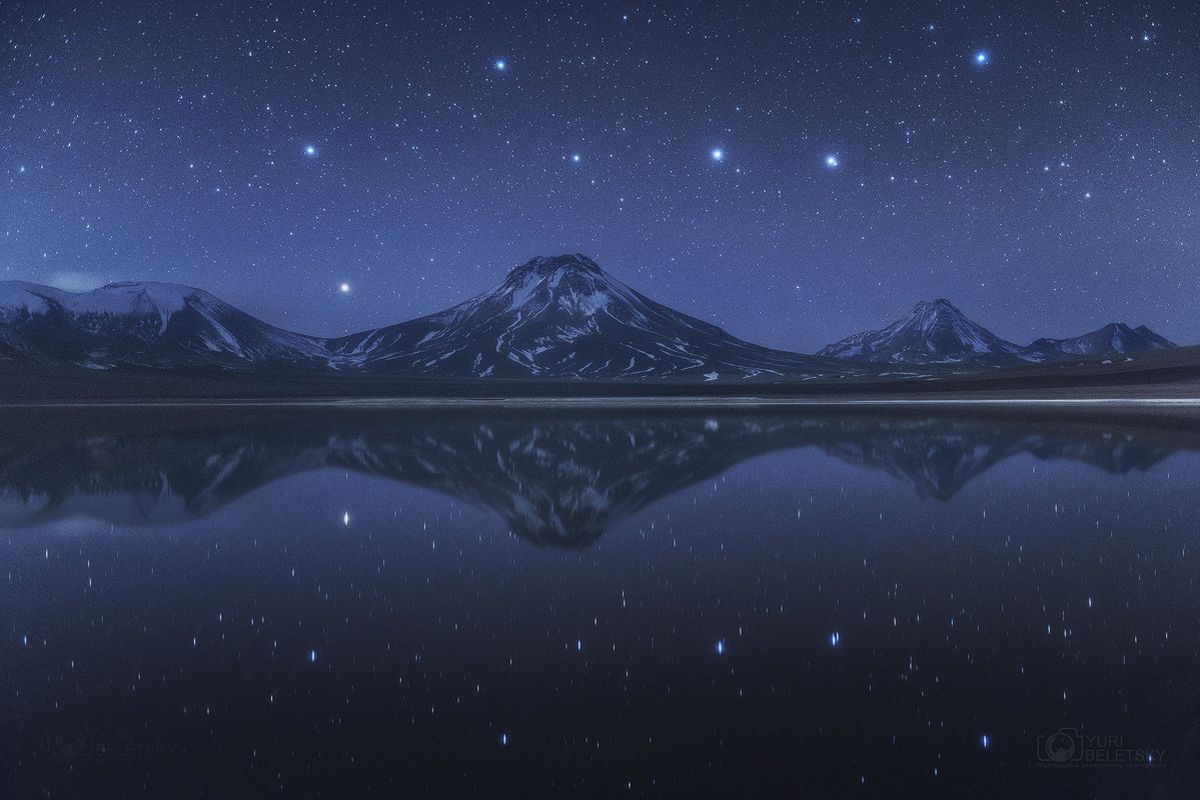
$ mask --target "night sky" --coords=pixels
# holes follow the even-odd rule
[[[1195,312],[1200,241],[1200,8],[1191,3],[623,3],[224,3],[3,3],[0,15],[0,275],[81,290],[113,280],[156,279],[200,286],[273,323],[312,334],[343,334],[438,310],[496,285],[511,267],[539,254],[583,251],[625,282],[662,302],[765,344],[807,350],[901,316],[918,299],[945,296],[998,334],[1026,343],[1038,335],[1076,335],[1113,319],[1146,324],[1178,342],[1200,342]]]

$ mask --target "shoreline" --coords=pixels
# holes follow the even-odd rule
[[[341,398],[252,398],[156,399],[0,402],[0,410],[157,408],[170,409],[265,408],[334,409],[470,409],[474,408],[521,409],[553,408],[558,409],[689,409],[693,408],[730,409],[905,409],[1004,408],[1149,410],[1154,409],[1200,409],[1200,396],[1188,397],[1040,397],[1036,396],[972,397],[923,397],[901,396],[886,397],[680,396],[445,397]]]

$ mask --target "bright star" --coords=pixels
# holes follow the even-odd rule
[[[581,156],[578,154],[573,154],[571,157],[572,162],[577,163],[581,162]]]
[[[505,71],[507,67],[506,61],[502,59],[499,59],[494,62],[494,66],[497,71]]]
[[[339,289],[342,293],[349,293],[351,289],[349,284],[344,282],[340,284]]]
[[[718,162],[723,160],[725,155],[723,150],[719,148],[715,148],[711,151],[710,155],[713,160]]]
[[[314,145],[307,145],[304,149],[305,155],[309,157],[315,157],[317,152],[317,151]]]
[[[977,65],[983,66],[988,64],[990,60],[990,55],[987,51],[981,50],[974,53],[974,60]]]
[[[716,645],[716,651],[718,655],[723,655],[725,648],[725,644],[723,640],[719,640]]]
[[[840,166],[840,161],[838,157],[834,154],[830,154],[825,157],[824,162],[827,167],[831,169],[836,168]]]

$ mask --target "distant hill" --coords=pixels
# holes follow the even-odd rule
[[[1041,338],[1031,344],[1027,350],[1043,355],[1047,358],[1092,357],[1118,358],[1138,354],[1173,348],[1177,345],[1152,331],[1144,325],[1132,329],[1124,323],[1110,323],[1095,331],[1072,338],[1062,339]]]

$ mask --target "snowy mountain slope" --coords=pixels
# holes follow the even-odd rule
[[[123,366],[160,367],[223,367],[327,365],[329,361],[322,340],[284,331],[262,322],[203,291],[175,284],[151,282],[113,283],[88,292],[75,293],[19,281],[0,282],[0,356],[100,368]]]
[[[854,373],[854,369],[820,358],[774,350],[745,342],[710,324],[655,303],[604,272],[595,262],[579,254],[536,258],[512,271],[498,288],[442,312],[408,322],[328,341],[329,350],[340,363],[358,365],[372,370],[431,376],[614,380],[682,380],[686,381],[803,379]]]
[[[1110,323],[1099,329],[1080,336],[1064,339],[1040,338],[1026,349],[1045,360],[1072,356],[1083,357],[1123,358],[1132,355],[1177,347],[1177,345],[1154,332],[1144,325],[1132,329],[1124,323]]]
[[[956,364],[977,365],[1015,363],[1024,360],[1024,348],[1000,338],[968,318],[948,300],[921,301],[905,316],[883,329],[856,334],[824,348],[818,352],[819,356],[868,362],[895,364]]]

